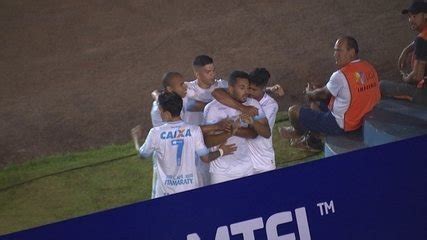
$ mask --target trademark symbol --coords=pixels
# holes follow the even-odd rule
[[[322,202],[317,204],[317,205],[319,208],[321,216],[330,214],[331,213],[335,213],[334,203],[332,199],[329,203],[327,202]]]

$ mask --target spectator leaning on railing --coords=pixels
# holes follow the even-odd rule
[[[402,14],[407,14],[408,16],[409,22],[411,29],[419,33],[413,42],[403,49],[398,61],[398,68],[402,76],[402,82],[381,81],[380,85],[381,89],[381,93],[383,97],[391,97],[408,100],[418,104],[427,105],[427,91],[425,78],[427,74],[426,68],[427,56],[427,3],[421,2],[414,2],[409,8],[402,10]],[[405,72],[406,58],[411,57],[411,69],[409,73]]]

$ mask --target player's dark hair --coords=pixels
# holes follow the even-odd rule
[[[181,97],[175,93],[165,92],[167,91],[162,91],[158,97],[158,101],[160,108],[164,110],[162,111],[167,111],[171,113],[172,117],[175,117],[180,116],[181,110],[182,110],[183,102]]]
[[[241,78],[248,79],[249,81],[249,76],[246,72],[237,70],[234,71],[230,74],[228,84],[232,86],[234,86],[236,84],[237,80],[237,78]]]
[[[257,86],[263,87],[267,86],[268,82],[270,78],[270,73],[264,68],[256,68],[256,69],[249,73],[249,82]]]
[[[193,62],[193,67],[202,67],[206,65],[211,64],[213,63],[213,59],[210,57],[206,55],[200,55],[196,57]]]
[[[164,88],[171,85],[170,84],[171,80],[176,77],[182,77],[182,75],[180,73],[176,72],[167,72],[163,75],[162,80],[162,84]]]
[[[355,50],[355,54],[358,55],[359,49],[358,44],[355,38],[350,36],[345,36],[340,39],[347,41],[346,42],[347,48],[348,50],[353,49]]]

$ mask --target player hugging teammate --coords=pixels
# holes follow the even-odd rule
[[[164,75],[162,81],[164,90],[153,92],[154,103],[151,112],[153,126],[141,147],[139,141],[142,137],[142,129],[139,125],[132,130],[132,134],[138,154],[144,158],[153,157],[153,188],[152,197],[155,198],[212,184],[226,181],[266,171],[275,169],[274,152],[271,135],[278,108],[277,103],[267,92],[277,96],[283,96],[283,89],[277,85],[267,89],[267,84],[270,77],[269,72],[263,68],[256,69],[249,74],[242,71],[233,71],[228,80],[215,79],[215,68],[211,57],[204,55],[199,55],[193,62],[193,69],[196,79],[186,83],[181,74],[174,72],[169,72]]]

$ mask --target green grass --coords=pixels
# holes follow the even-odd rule
[[[277,128],[281,126],[290,126],[290,122],[288,121],[288,117],[286,112],[280,112],[277,114],[276,123],[273,132],[273,143],[275,152],[276,162],[276,166],[279,168],[291,166],[297,164],[319,159],[324,157],[323,152],[315,153],[304,150],[299,149],[291,146],[290,145],[288,140],[281,139],[279,134]]]
[[[34,178],[70,169],[80,168],[43,178],[5,190],[0,190],[0,235],[11,232],[86,214],[135,202],[149,198],[151,194],[151,184],[152,174],[151,161],[142,161],[134,156],[115,161],[98,164],[102,161],[128,155],[134,153],[133,145],[127,144],[120,146],[110,146],[100,149],[87,151],[79,153],[54,156],[33,161],[22,165],[10,166],[0,172],[0,188],[3,189],[14,184],[21,183]]]
[[[122,145],[116,145],[74,153],[52,156],[38,159],[19,165],[10,165],[0,171],[0,235],[95,212],[149,199],[151,195],[152,165],[150,160],[141,160],[137,158],[132,143]],[[276,126],[288,125],[286,113],[279,113],[273,135],[277,167],[284,167],[321,158],[323,157],[323,153],[315,154],[290,147],[288,142],[279,138]],[[125,157],[124,158],[112,161],[105,161]]]

